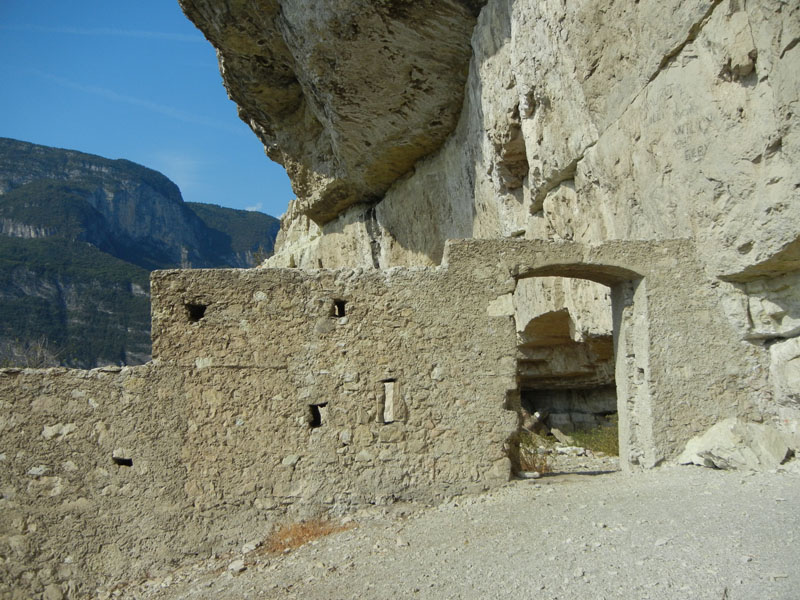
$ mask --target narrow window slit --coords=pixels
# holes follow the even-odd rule
[[[323,422],[323,415],[327,406],[327,403],[322,403],[318,404],[313,404],[309,405],[311,416],[309,423],[310,428],[317,428],[322,426]]]
[[[336,299],[333,302],[331,313],[331,317],[340,318],[346,316],[346,300]]]
[[[112,460],[116,465],[121,466],[132,467],[134,461],[130,458],[112,456]]]
[[[379,415],[381,415],[382,421],[385,425],[394,422],[395,418],[395,399],[397,395],[398,388],[398,384],[395,379],[383,380],[384,391],[383,389],[382,406],[379,407]]]
[[[186,311],[189,322],[197,322],[201,320],[204,316],[208,305],[192,303],[186,303],[185,306]]]

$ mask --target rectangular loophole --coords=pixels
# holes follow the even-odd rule
[[[187,316],[189,322],[197,322],[201,320],[204,316],[208,305],[193,303],[185,303],[185,308]]]
[[[336,318],[340,318],[346,316],[346,307],[347,301],[340,299],[334,299],[332,307],[330,316]]]
[[[327,412],[326,408],[328,403],[320,403],[318,404],[313,404],[309,405],[310,413],[309,428],[317,428],[322,426],[324,418]]]
[[[116,465],[121,466],[132,467],[134,461],[130,458],[118,457],[112,456],[112,460]]]
[[[395,403],[398,396],[398,382],[395,380],[384,380],[383,383],[384,388],[383,392],[382,413],[382,422],[386,424],[394,422],[396,417],[395,412]]]

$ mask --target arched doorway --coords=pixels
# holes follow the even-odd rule
[[[755,412],[760,404],[761,371],[754,369],[760,358],[743,346],[720,306],[719,280],[710,277],[698,261],[693,240],[610,240],[596,245],[562,241],[508,239],[504,240],[464,240],[448,244],[444,265],[455,270],[459,276],[475,278],[489,286],[488,318],[502,317],[513,321],[513,294],[521,281],[533,277],[562,277],[584,279],[605,285],[610,289],[614,374],[619,420],[620,465],[623,469],[650,468],[677,457],[691,438],[706,430],[721,419]],[[505,339],[515,380],[502,396],[503,409],[517,411],[521,410],[514,325],[507,323],[512,333]],[[506,440],[505,452],[513,462],[511,438]],[[491,257],[491,265],[485,264],[486,257]]]
[[[519,280],[514,294],[515,320],[517,332],[517,369],[523,424],[524,459],[530,454],[542,453],[542,459],[548,457],[547,465],[555,470],[591,469],[602,470],[616,469],[618,452],[617,433],[617,407],[610,290],[606,286],[581,279],[554,277],[533,277]],[[584,453],[573,448],[587,448]],[[560,443],[559,452],[552,446]],[[538,451],[540,444],[548,450]]]
[[[650,410],[650,389],[646,380],[649,344],[643,276],[615,266],[567,264],[525,268],[518,274],[514,298],[517,333],[518,379],[521,412],[526,416],[523,425],[532,425],[528,415],[535,415],[533,424],[542,423],[546,432],[569,437],[574,432],[600,427],[614,427],[618,433],[620,463],[623,469],[634,465],[653,466],[658,459],[645,456],[640,449],[650,447],[648,428],[651,420],[641,413]]]

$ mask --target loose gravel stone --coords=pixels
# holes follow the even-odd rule
[[[587,465],[587,471],[545,476],[535,481],[518,479],[487,494],[460,498],[431,509],[406,504],[353,514],[354,528],[305,545],[287,556],[261,557],[270,568],[252,567],[232,577],[211,560],[198,570],[188,568],[168,589],[133,587],[123,590],[123,598],[172,600],[231,599],[262,597],[313,600],[352,598],[363,600],[412,597],[425,599],[646,598],[652,600],[686,598],[796,600],[800,574],[793,563],[800,550],[800,505],[800,477],[789,473],[757,474],[743,478],[741,474],[691,467],[670,467],[629,475],[618,472],[599,474],[597,465]]]

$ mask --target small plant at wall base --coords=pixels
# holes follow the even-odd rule
[[[520,471],[533,471],[543,474],[553,471],[549,460],[549,455],[543,447],[547,443],[542,437],[530,432],[522,432],[519,437],[518,461]]]
[[[293,550],[302,546],[307,543],[325,536],[353,528],[354,524],[343,525],[320,519],[314,519],[306,521],[281,526],[268,537],[263,547],[265,552],[279,554],[289,550]]]

